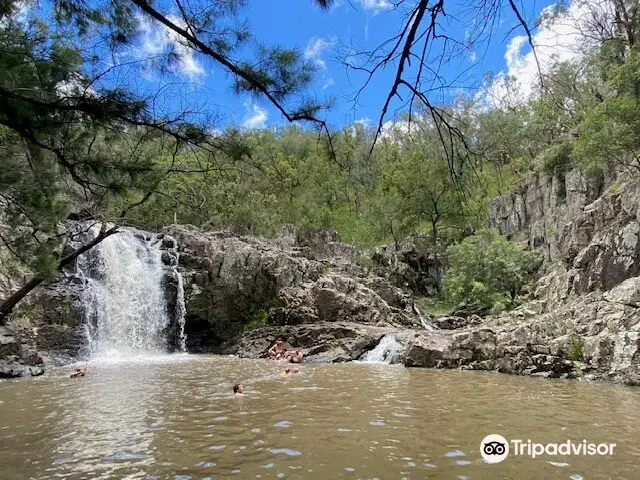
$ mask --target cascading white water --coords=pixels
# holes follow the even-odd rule
[[[387,334],[381,339],[376,347],[363,355],[361,361],[369,363],[384,363],[388,364],[401,362],[405,352],[406,347],[397,341],[394,334]]]
[[[121,357],[164,354],[169,351],[167,333],[173,318],[178,324],[178,347],[184,352],[184,316],[185,312],[182,280],[176,268],[166,266],[162,260],[161,238],[153,237],[149,240],[135,230],[124,229],[105,239],[88,254],[79,258],[77,268],[84,281],[83,296],[91,357]],[[165,283],[168,276],[177,282],[177,297],[175,305],[175,313],[171,311]],[[93,227],[93,236],[100,227]]]
[[[176,316],[179,324],[179,347],[181,352],[186,352],[186,339],[185,328],[186,306],[184,298],[184,285],[182,277],[177,268],[173,270],[175,278],[176,276],[177,286]]]

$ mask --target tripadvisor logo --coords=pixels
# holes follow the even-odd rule
[[[492,434],[485,437],[480,444],[480,452],[485,462],[492,464],[502,462],[508,455],[510,451],[510,442],[511,444],[511,451],[513,455],[535,458],[542,455],[555,456],[567,456],[571,455],[578,456],[612,455],[616,443],[604,443],[596,444],[587,442],[587,440],[576,442],[569,440],[559,443],[552,443],[546,444],[536,443],[531,441],[515,440],[507,441],[503,436],[496,434]]]
[[[503,436],[496,434],[492,434],[485,437],[480,444],[480,451],[485,462],[492,464],[502,462],[507,456],[509,452],[509,445],[507,441]]]

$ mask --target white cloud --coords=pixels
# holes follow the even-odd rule
[[[57,83],[55,89],[58,96],[62,98],[68,97],[87,96],[96,96],[96,91],[92,86],[86,84],[81,76],[79,75]]]
[[[546,73],[557,63],[580,58],[588,51],[593,42],[586,39],[582,32],[589,28],[587,24],[595,11],[606,18],[607,14],[602,5],[608,3],[597,0],[573,0],[564,14],[549,18],[540,25],[532,38],[542,73]],[[506,70],[499,72],[489,86],[478,94],[489,106],[497,106],[504,101],[508,103],[525,101],[535,92],[535,88],[539,83],[539,71],[536,59],[530,47],[526,36],[515,36],[508,44],[505,53]],[[551,13],[550,6],[543,9],[543,15]]]
[[[322,54],[324,50],[332,46],[332,43],[320,37],[313,37],[309,42],[305,50],[304,54],[306,58],[317,58]]]
[[[411,130],[411,123],[406,120],[402,120],[394,121],[390,120],[383,123],[380,134],[380,137],[390,139],[393,143],[405,137]]]
[[[268,117],[267,111],[254,102],[245,102],[244,106],[247,111],[242,123],[243,127],[248,129],[263,128],[266,124]]]
[[[19,0],[13,3],[12,8],[11,14],[0,19],[0,28],[6,28],[12,20],[24,26],[26,26],[30,15],[33,11],[33,4],[28,0]]]
[[[323,84],[322,89],[324,90],[331,87],[332,86],[334,86],[336,82],[335,81],[333,78],[330,78]]]
[[[328,40],[320,37],[312,37],[304,51],[304,55],[306,59],[315,61],[317,67],[323,70],[327,68],[326,63],[321,57],[326,50],[332,48],[337,43],[337,39],[335,37]]]
[[[143,16],[139,16],[138,21],[141,37],[141,49],[137,54],[143,58],[146,58],[163,54],[171,50],[177,57],[176,73],[186,76],[191,80],[197,80],[205,75],[205,71],[200,62],[196,59],[194,50],[188,46],[183,38],[179,35],[166,27]],[[172,22],[177,25],[184,28],[184,22],[177,17],[169,15],[167,18]]]
[[[376,14],[383,10],[389,9],[393,6],[389,0],[359,0],[364,10],[372,11]]]

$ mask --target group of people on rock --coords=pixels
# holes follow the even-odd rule
[[[281,340],[278,340],[266,351],[269,358],[278,362],[299,364],[303,363],[304,355],[300,349],[287,350],[285,342]],[[235,396],[245,396],[245,392],[241,383],[236,383],[233,387],[233,392]],[[284,370],[283,376],[288,377],[295,374],[300,373],[300,369],[296,367],[289,367]]]
[[[284,341],[278,340],[268,349],[267,353],[270,359],[285,363],[296,363],[298,364],[303,363],[304,356],[300,349],[286,350],[286,346]]]

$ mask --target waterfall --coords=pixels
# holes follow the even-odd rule
[[[369,363],[384,363],[389,364],[402,362],[406,347],[397,341],[394,334],[387,334],[381,339],[376,347],[363,355],[360,360]]]
[[[184,286],[183,279],[176,267],[174,273],[177,283],[176,317],[178,321],[179,331],[179,348],[181,352],[186,352],[186,342],[185,325],[186,307],[184,297]]]
[[[185,307],[182,279],[177,269],[177,254],[174,239],[131,229],[123,229],[119,232],[107,238],[78,260],[77,272],[83,280],[82,301],[84,306],[90,355],[100,357],[121,357],[162,354],[174,350],[185,351],[184,322]],[[100,227],[94,225],[88,235],[95,237]]]

